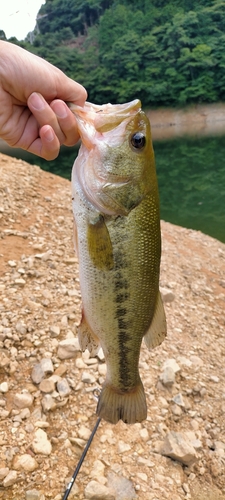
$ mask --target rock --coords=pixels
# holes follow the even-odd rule
[[[35,454],[40,454],[38,453],[45,455],[50,455],[52,450],[52,447],[50,442],[48,439],[46,432],[39,428],[35,431],[34,438],[32,442],[32,448]]]
[[[98,369],[99,375],[104,376],[105,378],[107,371],[107,367],[105,363],[101,364],[99,364]]]
[[[60,342],[59,343],[57,355],[61,360],[66,359],[68,359],[76,357],[77,352],[81,350],[80,349],[79,343],[77,338],[68,338],[70,339],[66,339]]]
[[[180,406],[179,406],[175,404],[173,406],[172,404],[171,410],[173,414],[174,415],[178,417],[182,415],[183,413],[183,412]]]
[[[41,403],[44,412],[52,411],[57,408],[55,407],[57,406],[55,401],[51,395],[50,394],[46,394],[42,399]]]
[[[164,288],[160,287],[160,291],[162,298],[163,302],[170,302],[174,301],[175,297],[174,293],[169,289],[168,288]]]
[[[192,465],[193,463],[197,461],[197,456],[196,451],[189,441],[188,441],[186,436],[182,434],[177,432],[171,431],[166,436],[160,451],[161,454],[167,456],[184,464],[188,466]]]
[[[117,500],[115,496],[109,488],[105,486],[94,480],[91,480],[87,485],[85,489],[85,499],[96,500]]]
[[[163,370],[167,367],[171,367],[173,369],[174,373],[176,373],[180,371],[180,367],[174,358],[170,358],[166,360],[163,366]]]
[[[125,441],[119,440],[117,446],[118,453],[124,453],[131,450],[131,446],[129,444],[124,442]]]
[[[33,368],[31,375],[32,380],[35,384],[39,384],[42,380],[44,377],[44,372],[42,367],[40,363],[37,363]]]
[[[81,377],[82,382],[90,384],[94,384],[96,381],[96,380],[95,376],[91,374],[88,372],[84,371],[82,374],[82,379]]]
[[[9,387],[8,382],[2,382],[0,385],[0,392],[3,393],[7,393],[9,389]]]
[[[140,436],[143,441],[147,442],[149,439],[149,433],[147,429],[145,428],[144,428],[140,430]]]
[[[102,363],[105,359],[104,353],[102,349],[102,348],[100,348],[97,353],[98,360],[99,359]]]
[[[113,472],[109,472],[107,479],[108,479],[107,484],[108,487],[111,488],[115,495],[116,500],[135,500],[137,497],[132,482],[123,476],[118,475]]]
[[[20,456],[16,456],[13,461],[13,466],[15,470],[23,470],[27,472],[32,472],[36,469],[38,468],[38,464],[35,459],[34,457],[33,457],[29,454],[24,454]]]
[[[57,382],[57,390],[60,395],[60,396],[65,397],[69,395],[71,391],[70,387],[66,379],[62,379]]]
[[[15,470],[11,470],[4,479],[3,481],[3,485],[4,487],[8,487],[11,486],[17,482],[17,477],[18,479],[17,472]]]
[[[41,358],[40,364],[42,369],[45,374],[49,374],[50,375],[54,373],[54,369],[52,361],[50,358],[43,358],[42,360]]]
[[[175,380],[175,373],[172,367],[168,366],[167,365],[164,369],[164,370],[160,375],[160,380],[165,387],[170,387],[174,384]]]
[[[19,393],[15,394],[14,399],[14,405],[21,409],[24,408],[28,408],[32,406],[34,397],[27,391],[26,392],[24,391],[23,393]]]
[[[178,393],[178,394],[174,396],[172,400],[175,404],[184,408],[185,406],[185,405],[182,394]]]
[[[40,390],[45,393],[52,393],[55,389],[55,384],[53,380],[49,379],[43,379],[40,384],[39,387]]]
[[[86,427],[82,425],[79,429],[78,431],[78,435],[80,439],[82,439],[86,441],[89,439],[91,433],[90,429],[89,429]]]
[[[0,368],[6,369],[5,368],[10,364],[10,360],[9,358],[4,352],[0,352]]]
[[[60,334],[60,327],[58,326],[50,326],[49,330],[50,332],[51,337],[54,338],[58,337]]]
[[[0,481],[1,481],[7,476],[9,472],[9,468],[7,467],[4,467],[0,468]]]
[[[93,464],[93,467],[90,474],[90,477],[95,478],[97,478],[99,482],[99,478],[104,476],[105,465],[99,460],[95,460]],[[105,481],[106,483],[106,479],[105,477]]]
[[[41,492],[37,491],[39,490],[33,489],[31,490],[27,490],[25,496],[25,500],[41,500],[42,496]],[[44,498],[42,499],[44,500]]]

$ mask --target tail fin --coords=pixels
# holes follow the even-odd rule
[[[97,412],[98,416],[115,425],[120,419],[129,424],[133,424],[145,420],[147,416],[147,411],[146,400],[143,385],[141,379],[135,388],[129,391],[120,391],[110,385],[106,382],[103,387],[102,391],[100,395],[97,407]]]

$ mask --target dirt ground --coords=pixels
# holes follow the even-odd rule
[[[76,347],[76,330],[80,317],[80,297],[77,259],[73,249],[73,232],[70,183],[24,162],[0,154],[0,420],[0,498],[10,500],[60,500],[96,420],[93,390],[103,384],[105,372],[104,359],[91,358]],[[121,422],[114,426],[102,421],[71,493],[71,499],[127,500],[135,498],[141,500],[225,500],[225,344],[224,340],[225,318],[225,245],[204,234],[169,224],[161,221],[163,246],[160,285],[170,293],[165,294],[165,305],[168,328],[167,338],[161,346],[149,352],[143,344],[140,359],[140,372],[147,396],[148,416],[144,423],[127,426]],[[183,459],[172,458],[162,453],[162,446],[169,432],[178,433],[192,449],[193,463],[185,464]],[[52,371],[45,373],[44,381],[34,381],[33,368],[45,359],[52,360]],[[178,366],[173,383],[164,386],[161,379],[166,365],[171,358]],[[75,344],[74,357],[66,358],[59,353],[65,339]],[[43,432],[44,445],[38,448],[35,444],[42,434],[36,430]],[[58,381],[64,382],[65,392],[59,390]],[[48,388],[49,378],[54,388]]]

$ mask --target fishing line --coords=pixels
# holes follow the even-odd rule
[[[92,441],[100,423],[101,419],[99,416],[90,436],[84,449],[76,468],[70,482],[69,483],[62,499],[63,500],[67,500],[72,488],[78,474],[85,458]],[[97,388],[94,392],[94,396],[96,397],[96,394],[98,390]]]

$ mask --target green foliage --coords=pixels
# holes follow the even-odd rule
[[[6,36],[4,31],[0,29],[0,40],[6,40]]]
[[[120,103],[138,97],[142,100],[144,106],[182,106],[190,103],[213,102],[225,99],[225,36],[224,32],[225,4],[224,0],[150,0],[47,0],[39,11],[37,25],[32,36],[21,43],[11,38],[12,43],[18,43],[50,61],[87,88],[90,101],[101,103],[108,101]]]

